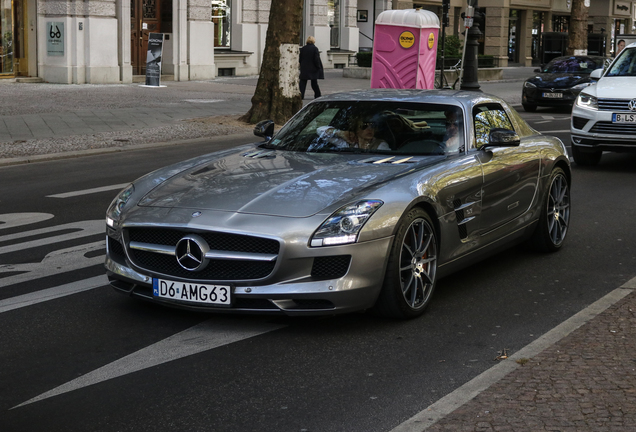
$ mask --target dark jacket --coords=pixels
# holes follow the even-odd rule
[[[299,61],[300,63],[300,80],[307,80],[324,79],[324,72],[318,48],[313,44],[307,44],[300,49]]]

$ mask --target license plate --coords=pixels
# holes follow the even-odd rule
[[[612,122],[615,123],[636,123],[636,114],[620,114],[616,113],[614,114],[613,115]]]
[[[174,281],[153,278],[153,297],[165,298],[174,300],[217,305],[231,305],[231,287],[222,285],[213,285]]]
[[[561,93],[543,93],[543,97],[546,98],[562,98],[563,96],[563,94]]]

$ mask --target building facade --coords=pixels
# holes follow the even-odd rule
[[[162,73],[180,81],[213,79],[217,76],[245,76],[259,73],[272,0],[0,0],[0,78],[30,76],[56,83],[132,83],[134,75],[145,75],[149,33],[162,33],[165,37],[161,59]],[[571,0],[479,0],[479,7],[484,15],[481,21],[480,53],[494,57],[495,66],[530,65],[541,62],[542,36],[547,33],[563,33],[568,31]],[[315,36],[325,68],[340,68],[350,64],[356,52],[373,50],[375,18],[384,10],[419,8],[430,10],[441,16],[443,0],[304,0],[300,44],[310,35]],[[589,8],[588,31],[601,36],[605,42],[604,51],[609,56],[618,37],[635,33],[636,1],[614,0],[594,0]],[[465,1],[451,0],[449,34],[459,34],[464,30],[461,14],[466,5]]]

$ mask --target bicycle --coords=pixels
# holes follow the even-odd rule
[[[459,83],[461,72],[461,58],[457,63],[449,67],[448,71],[444,70],[444,71],[440,70],[440,74],[436,77],[434,85],[436,89],[459,89]],[[455,73],[457,77],[452,85],[447,81],[446,76],[446,72]]]

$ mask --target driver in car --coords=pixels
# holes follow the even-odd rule
[[[388,143],[375,135],[378,129],[377,122],[371,117],[357,117],[351,122],[352,126],[350,130],[340,130],[331,126],[325,126],[317,128],[317,132],[321,138],[326,138],[331,144],[337,148],[357,148],[368,151],[379,150],[391,151],[390,147]]]

